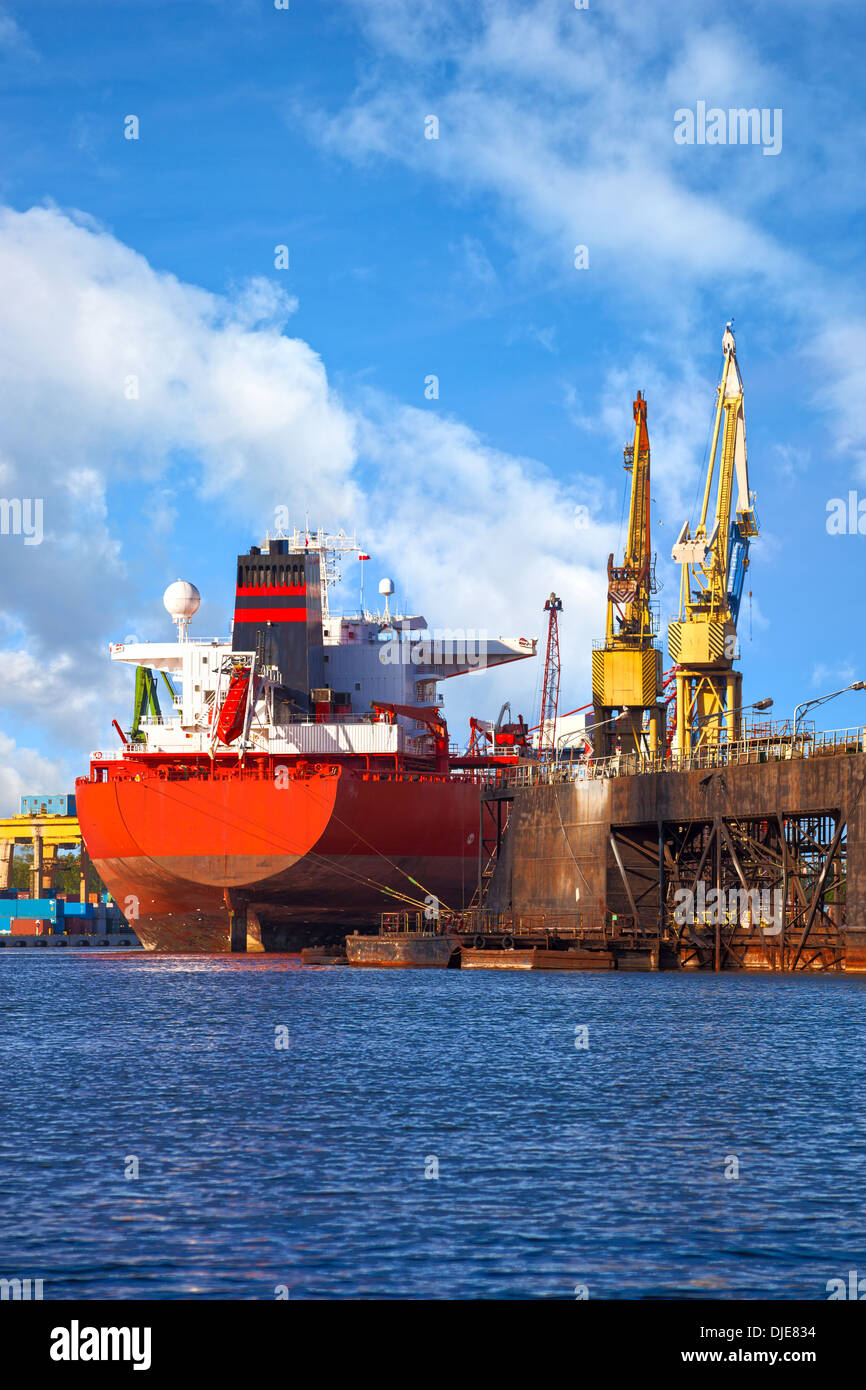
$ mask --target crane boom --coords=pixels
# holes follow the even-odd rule
[[[633,406],[635,425],[633,444],[624,447],[624,467],[631,475],[629,520],[623,566],[615,567],[613,554],[609,555],[608,570],[607,642],[627,646],[639,645],[642,639],[653,631],[650,598],[653,588],[650,525],[650,451],[647,424],[647,403],[638,390]]]
[[[638,390],[633,407],[635,429],[631,452],[632,478],[628,534],[625,552],[625,564],[641,572],[649,561],[651,545],[650,530],[650,500],[649,493],[650,471],[650,450],[647,423],[647,402]],[[625,453],[625,465],[628,470],[628,449]]]

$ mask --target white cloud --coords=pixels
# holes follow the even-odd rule
[[[580,286],[603,292],[607,308],[653,324],[660,341],[690,343],[708,298],[721,318],[756,297],[777,316],[779,371],[797,372],[810,339],[828,378],[839,366],[834,342],[822,343],[822,330],[846,312],[853,290],[815,243],[815,219],[804,226],[803,186],[812,188],[815,207],[855,195],[863,183],[850,175],[863,139],[856,112],[845,114],[834,80],[821,74],[809,88],[808,103],[795,73],[781,68],[756,40],[757,28],[722,20],[714,24],[685,0],[663,7],[648,26],[630,0],[606,4],[604,20],[555,1],[481,3],[468,15],[461,4],[359,1],[354,8],[373,51],[354,96],[336,111],[293,109],[323,147],[343,160],[402,163],[460,193],[494,201],[500,235],[512,252],[507,276],[521,285],[554,275],[566,294],[577,285],[571,252],[578,243],[590,247],[590,269]],[[781,158],[765,159],[758,148],[682,148],[673,142],[673,111],[698,100],[728,106],[784,107],[787,141]],[[842,372],[854,382],[866,372],[866,331],[859,321],[846,335],[855,353]],[[778,11],[808,25],[812,12],[800,3],[779,3]],[[423,139],[423,112],[439,114],[440,140]],[[820,404],[845,416],[849,408],[831,384]]]
[[[352,500],[338,489],[352,455],[351,419],[330,396],[323,364],[305,342],[282,336],[279,330],[293,303],[283,291],[258,280],[227,301],[153,270],[143,258],[83,218],[65,216],[54,208],[37,208],[22,214],[7,209],[0,216],[0,275],[8,289],[0,309],[0,327],[17,352],[6,360],[0,387],[0,402],[8,419],[4,440],[8,459],[51,459],[65,470],[104,457],[110,470],[158,480],[173,450],[196,449],[200,461],[202,492],[218,496],[245,477],[244,497],[233,499],[255,516],[274,505],[280,488],[316,475],[335,505]]]
[[[779,284],[803,270],[800,259],[746,217],[740,188],[753,200],[773,197],[772,170],[731,163],[712,177],[711,151],[683,150],[673,142],[674,110],[693,89],[693,99],[739,91],[739,73],[759,92],[772,90],[773,74],[750,53],[741,33],[679,34],[679,61],[650,67],[642,44],[634,50],[617,31],[598,30],[580,14],[546,2],[531,6],[483,5],[477,24],[461,30],[459,9],[440,5],[435,39],[414,49],[415,64],[393,71],[383,63],[374,86],[367,77],[350,103],[336,114],[306,113],[308,126],[329,150],[348,160],[401,160],[420,172],[498,199],[508,215],[516,215],[530,237],[539,238],[563,277],[571,273],[572,247],[589,245],[594,270],[609,285],[626,273],[628,290],[677,313],[682,307],[670,298],[671,283],[681,286],[684,275],[726,282],[729,292],[757,271]],[[364,5],[359,12],[374,38],[395,52],[413,47],[419,21],[413,6],[387,5],[385,19]],[[441,124],[439,141],[423,139],[423,112],[436,112]],[[426,10],[422,22],[425,32],[438,18]]]
[[[866,322],[845,316],[823,326],[816,336],[809,353],[817,365],[819,374],[813,387],[815,404],[823,405],[831,413],[834,446],[838,452],[851,454],[858,465],[859,477],[866,478],[866,430],[863,417],[862,403],[866,389]]]
[[[29,37],[26,32],[4,5],[0,10],[0,50],[4,55],[31,60],[37,56],[33,48]]]
[[[20,796],[36,792],[50,794],[72,791],[76,773],[74,765],[63,757],[55,758],[46,757],[35,748],[18,746],[12,738],[0,731],[0,813],[17,813],[20,807]],[[79,769],[77,776],[84,770]]]
[[[832,665],[818,663],[813,668],[811,678],[811,685],[814,689],[832,687],[842,689],[857,678],[853,663],[845,662]]]
[[[458,249],[461,255],[465,269],[465,274],[469,281],[477,281],[479,285],[486,289],[490,289],[499,286],[499,280],[494,268],[481,241],[477,238],[466,234],[462,239]]]
[[[598,480],[561,482],[534,460],[510,456],[490,446],[462,422],[370,395],[365,400],[359,446],[380,477],[372,496],[370,547],[395,558],[398,590],[435,625],[486,628],[490,636],[544,636],[543,602],[552,589],[564,599],[563,641],[567,646],[567,687],[579,693],[588,683],[591,640],[602,635],[605,617],[607,556],[616,546],[616,527],[595,522],[581,529],[575,508],[588,503],[593,514],[601,487]],[[535,663],[525,663],[484,678],[485,685],[457,683],[446,692],[454,730],[462,738],[467,714],[480,712],[509,695],[529,718],[538,674]]]

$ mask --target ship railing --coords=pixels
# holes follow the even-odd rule
[[[380,935],[386,936],[410,933],[414,935],[420,934],[431,935],[438,935],[438,927],[435,917],[427,918],[425,913],[418,911],[411,912],[405,910],[397,912],[383,912],[380,917]]]
[[[517,912],[471,907],[459,912],[441,912],[437,931],[480,940],[511,938],[516,945],[518,939],[537,938],[579,940],[591,945],[603,946],[616,939],[640,938],[644,935],[642,926],[631,915],[611,912]]]
[[[506,774],[509,778],[516,770],[516,766],[510,767],[506,764],[500,764],[489,767],[480,767],[458,768],[452,769],[448,775],[448,779],[452,781],[468,782],[485,787],[494,787],[504,785],[517,785],[511,781],[506,781]]]
[[[121,651],[128,647],[145,648],[156,646],[163,648],[169,644],[179,648],[192,647],[227,648],[230,652],[232,648],[232,641],[231,637],[220,639],[187,637],[181,642],[168,643],[160,640],[153,641],[147,640],[139,642],[129,641],[111,644],[111,651]]]
[[[292,714],[281,717],[280,724],[273,727],[294,727],[298,725],[313,725],[321,723],[330,724],[381,724],[390,727],[390,721],[379,717],[372,711],[341,713],[320,719],[310,715]],[[419,720],[418,725],[418,733],[423,729],[423,725]],[[402,723],[398,727],[405,727]]]
[[[376,720],[372,711],[370,712],[341,714],[332,718],[318,719],[314,716],[300,715],[292,715],[281,718],[280,724],[274,728],[303,726],[321,724],[371,724],[379,722],[387,723],[383,720]]]
[[[204,775],[215,780],[272,780],[276,772],[268,761],[243,762],[232,747],[216,749],[216,761],[210,762],[210,747],[159,749],[130,744],[126,749],[91,752],[90,761],[98,765],[114,764],[113,777],[139,778],[142,774],[142,754],[156,755],[157,760],[146,775],[156,775],[169,779],[187,779],[194,768],[196,777]],[[422,767],[393,769],[386,764],[381,767],[373,766],[361,772],[365,781],[405,784],[410,783],[446,783],[456,780],[479,783],[481,779],[477,772],[455,775]],[[314,771],[331,776],[331,770],[340,768],[343,754],[331,754],[332,762],[316,754],[292,756],[290,765],[300,777],[311,775]],[[394,754],[368,755],[392,762]],[[268,750],[247,748],[248,753],[262,753]],[[168,764],[159,763],[159,756],[172,759]],[[83,777],[76,780],[88,782],[91,777]]]
[[[428,916],[426,911],[399,911],[383,912],[380,916],[380,935],[417,934],[437,935],[451,934],[463,937],[507,938],[546,937],[585,939],[602,943],[637,930],[632,919],[613,914],[557,913],[522,913],[500,912],[475,907],[458,912],[443,911],[437,916]]]

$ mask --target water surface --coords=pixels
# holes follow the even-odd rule
[[[579,1284],[593,1297],[826,1298],[826,1280],[866,1267],[865,978],[400,971],[301,967],[296,957],[82,956],[0,953],[3,1077],[0,1095],[0,1276],[44,1278],[46,1298],[272,1298],[281,1286],[294,1298],[574,1297]],[[575,1030],[584,1026],[590,1046],[577,1049]]]

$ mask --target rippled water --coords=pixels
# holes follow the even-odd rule
[[[293,1297],[571,1297],[582,1283],[593,1297],[687,1296],[826,1298],[826,1280],[866,1266],[864,1054],[866,979],[311,969],[292,958],[78,957],[3,952],[0,962],[4,1065],[0,1103],[0,1276],[45,1278],[45,1297],[271,1298],[284,1285]],[[139,1179],[124,1178],[125,1158],[139,1159]],[[724,1178],[728,1155],[739,1158],[739,1179]],[[575,1028],[588,1026],[588,1049],[575,1048]],[[289,1031],[289,1048],[274,1047],[281,1026]]]

